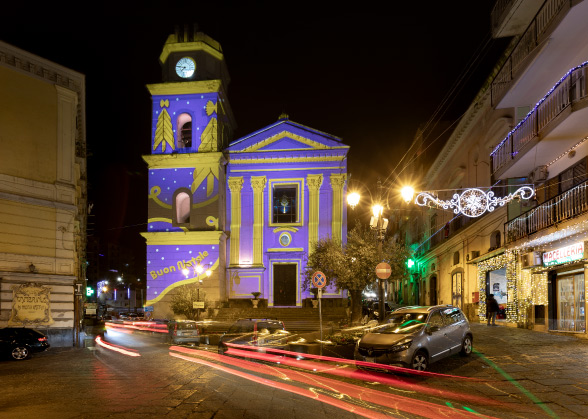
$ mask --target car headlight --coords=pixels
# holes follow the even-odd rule
[[[406,350],[410,347],[412,343],[412,339],[406,339],[400,342],[399,342],[393,346],[389,349],[389,352],[398,352]]]

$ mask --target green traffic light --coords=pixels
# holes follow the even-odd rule
[[[407,266],[410,270],[413,267],[415,263],[414,262],[412,259],[408,259],[407,262]]]

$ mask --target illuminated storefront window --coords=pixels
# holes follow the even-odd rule
[[[585,332],[586,325],[585,304],[584,273],[579,274],[563,276],[557,278],[557,328],[562,331],[581,332]]]

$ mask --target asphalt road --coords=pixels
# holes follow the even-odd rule
[[[565,336],[557,336],[520,329],[473,324],[475,353],[469,358],[454,356],[431,366],[431,375],[365,373],[346,363],[277,357],[260,353],[261,360],[217,356],[215,346],[195,348],[168,345],[160,335],[112,332],[106,333],[107,348],[97,345],[85,348],[54,348],[22,362],[0,360],[0,418],[200,418],[397,417],[402,418],[477,417],[524,418],[559,418],[588,417],[588,375],[585,370],[588,359],[588,341]]]

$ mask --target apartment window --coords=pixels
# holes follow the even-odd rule
[[[273,216],[272,214],[273,223],[293,223],[298,222],[298,187],[295,185],[275,185],[273,188]]]
[[[458,251],[454,253],[453,258],[453,264],[456,265],[460,263],[460,255],[459,251]]]
[[[186,113],[182,113],[178,118],[177,127],[178,125],[178,148],[190,148],[192,145],[192,119],[190,115]]]

